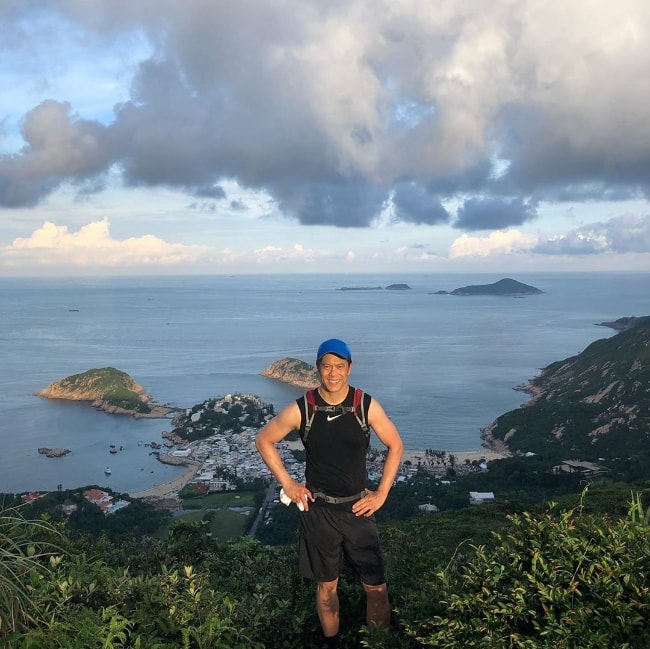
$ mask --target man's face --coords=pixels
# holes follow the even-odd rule
[[[347,387],[347,383],[351,370],[351,362],[341,358],[333,354],[326,354],[321,359],[318,367],[323,387],[328,391],[335,392]]]

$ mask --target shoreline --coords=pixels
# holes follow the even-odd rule
[[[510,457],[512,454],[497,451],[490,449],[480,449],[482,450],[458,451],[445,451],[447,459],[451,455],[453,455],[457,465],[463,464],[467,461],[471,462],[483,460],[488,461],[504,459]],[[402,463],[409,461],[413,464],[417,464],[418,461],[424,461],[426,457],[426,451],[422,450],[417,450],[405,449],[402,458]]]
[[[138,492],[129,493],[130,497],[138,499],[154,499],[177,498],[179,491],[192,480],[200,466],[198,462],[189,460],[177,463],[185,465],[185,471],[179,476],[169,481]],[[445,452],[447,457],[453,455],[457,465],[483,460],[488,461],[503,459],[512,456],[508,453],[504,453],[489,449],[482,449],[469,451]],[[402,456],[401,463],[409,461],[414,465],[426,460],[426,451],[417,449],[405,449]],[[291,450],[302,449],[302,441],[284,441]]]
[[[200,466],[198,462],[187,460],[179,464],[186,466],[184,472],[179,476],[169,481],[138,492],[129,493],[129,496],[137,499],[177,497],[180,490],[187,484],[188,484],[195,475]]]
[[[463,464],[467,461],[471,462],[483,460],[487,461],[503,459],[513,456],[510,452],[505,451],[499,451],[486,447],[480,449],[464,451],[445,451],[446,457],[453,455],[457,464]],[[407,461],[417,465],[418,461],[424,461],[426,458],[426,450],[422,449],[404,449],[402,454],[401,463],[403,464]],[[283,442],[290,450],[303,450],[303,446],[301,440],[293,440],[289,441],[285,439]]]

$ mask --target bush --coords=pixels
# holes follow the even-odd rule
[[[435,592],[435,603],[430,609],[430,620],[408,624],[409,633],[425,644],[440,647],[530,648],[597,649],[612,647],[631,649],[647,648],[650,629],[650,591],[647,586],[650,573],[649,508],[645,513],[637,496],[632,500],[627,518],[617,520],[583,514],[580,507],[559,513],[552,507],[538,519],[526,513],[512,516],[509,530],[495,534],[495,544],[474,547],[474,553],[465,566],[440,572],[438,584],[430,584],[425,587]]]

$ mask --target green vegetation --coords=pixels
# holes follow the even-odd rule
[[[200,523],[205,533],[211,535],[216,541],[227,542],[240,538],[245,535],[252,521],[252,514],[232,511],[226,509],[218,511],[195,510],[186,512],[181,515],[177,516],[164,527],[156,533],[156,537],[163,539],[167,537],[173,528],[179,525],[194,522]]]
[[[145,414],[151,412],[151,408],[142,396],[143,390],[127,373],[111,367],[92,369],[82,373],[69,376],[53,383],[40,394],[47,396],[55,395],[59,398],[81,398],[87,400],[102,400],[116,407]]]
[[[57,543],[59,539],[56,531],[43,521],[25,519],[21,511],[13,506],[2,510],[0,517],[0,639],[10,642],[18,639],[22,631],[37,623],[39,618],[39,602],[34,592],[41,580],[50,578],[47,561],[55,558],[59,550]]]
[[[532,295],[544,293],[540,289],[517,281],[509,278],[505,278],[491,284],[479,285],[471,285],[455,289],[449,294],[458,296],[481,295]]]
[[[173,420],[174,428],[172,433],[180,438],[190,441],[205,439],[217,433],[240,433],[244,427],[260,428],[268,415],[274,415],[273,405],[263,403],[256,395],[248,395],[234,394],[221,397],[215,397],[194,405],[191,409],[176,416]]]
[[[508,446],[515,451],[530,451],[557,460],[571,458],[604,462],[608,468],[620,475],[642,475],[648,465],[648,441],[650,437],[650,317],[636,318],[633,325],[612,337],[594,342],[578,355],[552,364],[543,370],[541,376],[531,381],[532,389],[539,394],[533,402],[499,417],[490,433],[494,438],[507,441]]]
[[[193,498],[191,501],[185,501],[183,505],[184,509],[205,508],[249,507],[256,507],[256,495],[252,492],[219,492]]]
[[[393,607],[393,626],[385,632],[363,627],[364,596],[356,578],[345,568],[340,587],[343,646],[406,649],[434,646],[444,649],[467,647],[600,649],[604,647],[646,648],[650,622],[650,509],[646,505],[649,489],[642,486],[621,498],[622,490],[598,489],[564,497],[563,501],[512,514],[498,506],[484,506],[381,525]],[[321,645],[312,584],[298,577],[295,539],[286,546],[267,547],[246,537],[225,543],[212,535],[206,521],[178,521],[165,539],[129,538],[116,543],[58,532],[50,523],[38,521],[26,532],[25,522],[11,508],[0,511],[0,528],[3,534],[1,572],[4,604],[21,600],[22,614],[9,616],[2,610],[0,644],[11,649],[43,648],[136,647],[143,649],[255,648],[314,649]],[[17,581],[12,565],[30,558]]]
[[[397,483],[378,516],[394,613],[389,631],[363,627],[365,597],[356,577],[345,567],[340,583],[343,646],[383,649],[458,648],[515,649],[645,649],[650,646],[650,474],[650,318],[639,318],[612,338],[594,343],[578,356],[550,365],[532,385],[541,392],[535,403],[499,417],[491,433],[518,451],[535,451],[492,463],[487,471],[466,472],[441,451],[427,450],[424,461],[445,460],[446,481],[420,469],[410,483]],[[107,517],[77,492],[56,492],[20,508],[9,495],[0,508],[0,645],[9,649],[178,649],[317,649],[321,635],[314,603],[314,585],[298,577],[296,543],[299,514],[295,507],[274,507],[269,522],[260,524],[257,541],[243,536],[252,518],[224,508],[240,505],[259,506],[265,485],[257,479],[243,492],[204,496],[188,488],[183,503],[189,509],[177,518],[136,501]],[[205,437],[222,428],[232,430],[248,421],[260,423],[273,410],[252,397],[232,397],[200,403],[178,422],[179,429]],[[554,465],[569,458],[594,461],[607,469],[597,477],[554,471]],[[469,490],[495,492],[495,504],[467,507]],[[440,513],[423,515],[418,506],[427,503],[440,507]],[[78,507],[66,520],[61,506],[74,504]]]

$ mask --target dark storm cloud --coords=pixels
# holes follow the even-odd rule
[[[520,225],[537,217],[536,208],[521,199],[475,198],[466,200],[458,210],[457,219],[453,224],[455,228],[469,231],[502,229],[516,225]]]
[[[382,207],[388,197],[386,191],[380,188],[359,183],[343,183],[315,184],[309,186],[299,193],[295,192],[285,197],[281,202],[281,207],[288,213],[294,216],[304,225],[332,225],[340,227],[367,227]]]
[[[423,188],[412,183],[400,183],[395,186],[392,200],[395,211],[395,215],[398,220],[420,224],[426,224],[430,225],[449,222],[449,214],[441,203],[439,198],[430,194]]]
[[[568,3],[494,1],[482,4],[480,12],[457,0],[424,5],[418,0],[272,3],[260,1],[224,2],[153,0],[46,0],[38,3],[12,3],[12,11],[0,11],[0,19],[13,37],[0,46],[36,64],[48,58],[65,66],[65,36],[57,41],[35,38],[22,28],[38,13],[40,29],[31,34],[57,30],[69,29],[77,47],[105,47],[126,60],[134,42],[147,41],[140,61],[122,68],[113,105],[103,106],[103,123],[75,114],[76,107],[61,101],[45,101],[24,114],[22,149],[0,156],[0,206],[34,205],[67,181],[86,191],[99,187],[107,170],[119,170],[126,186],[174,186],[202,198],[223,199],[217,187],[227,177],[244,187],[268,192],[276,205],[305,224],[329,224],[340,227],[369,226],[392,193],[397,220],[434,226],[450,220],[440,200],[465,197],[454,227],[479,231],[522,224],[536,217],[535,205],[548,200],[607,200],[648,194],[650,173],[650,124],[646,109],[650,88],[650,4],[641,0],[594,4],[585,0]],[[40,75],[53,75],[54,66],[44,66]]]
[[[192,192],[196,197],[203,198],[222,199],[226,198],[226,193],[222,186],[216,185],[208,185],[195,188]]]

